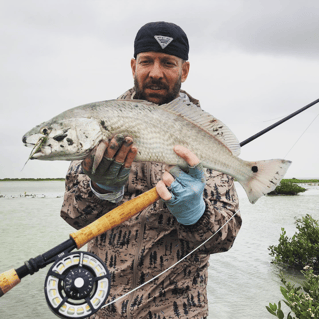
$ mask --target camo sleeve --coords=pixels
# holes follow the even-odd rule
[[[65,190],[64,199],[61,210],[61,217],[74,228],[79,229],[89,224],[117,206],[118,205],[108,201],[102,200],[95,196],[91,190],[89,177],[82,172],[81,161],[75,161],[70,163],[70,166],[66,176],[65,185]]]
[[[193,243],[194,247],[198,245],[214,235],[199,251],[211,254],[229,250],[232,246],[238,233],[242,223],[242,221],[239,210],[239,205],[237,193],[235,189],[233,178],[225,174],[211,170],[207,170],[208,177],[204,193],[204,199],[206,206],[205,212],[199,221],[195,225],[187,226],[179,224],[178,229],[179,237]]]

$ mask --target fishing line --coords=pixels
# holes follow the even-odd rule
[[[238,209],[226,223],[224,224],[212,235],[197,247],[178,261],[159,274],[149,280],[148,281],[133,289],[127,293],[110,302],[105,305],[101,307],[101,309],[110,305],[118,301],[144,286],[149,283],[156,279],[166,272],[174,267],[184,260],[197,250],[204,245],[211,239],[229,223],[236,215],[240,210]]]
[[[54,267],[70,256],[74,257],[78,253],[69,253],[77,247],[75,239],[71,238],[43,254],[29,260],[22,266],[16,269],[12,269],[0,275],[0,297],[2,296],[19,283],[25,276],[30,275],[49,264],[54,262],[53,267]],[[132,293],[153,281],[183,261],[213,238],[217,234],[238,214],[239,210],[237,210],[216,232],[190,252],[174,264],[154,277],[123,295],[117,298],[114,296],[114,300],[101,307],[103,308],[116,302]],[[293,117],[319,102],[319,98],[309,104],[291,114],[238,144],[242,147],[273,129]],[[75,284],[70,291],[73,293],[73,287],[86,289],[86,285],[90,284],[89,278],[85,277],[86,281],[82,277],[73,278],[69,273],[63,273],[61,278],[53,274],[57,278],[57,282],[62,281],[66,278]],[[63,286],[61,285],[57,287],[66,294],[64,295],[61,302],[54,307],[54,313],[55,313],[64,307],[64,303],[69,296],[67,292],[71,294],[69,291],[69,286]],[[93,300],[94,305],[92,305],[91,299],[87,298],[87,307],[93,311],[92,314],[96,312],[105,301],[107,299],[108,293],[104,295],[104,300],[99,304],[99,299],[97,298]],[[38,151],[45,142],[47,136],[45,135],[39,138],[37,142],[36,142],[28,160]],[[78,237],[80,244],[83,240],[83,247],[87,240],[94,238],[94,236],[90,238],[91,235],[77,231],[78,232],[70,234]],[[84,306],[78,301],[82,302],[82,295],[73,298],[77,303],[77,311],[84,312]],[[286,156],[316,119],[319,115],[319,113],[312,121],[305,130],[289,151]],[[81,318],[72,314],[63,316],[62,312],[66,310],[65,308],[58,315],[62,315],[63,318]],[[93,287],[88,293],[100,293],[100,291]],[[80,286],[78,278],[82,278],[84,282],[82,286]],[[80,263],[77,269],[79,274],[82,266]],[[63,272],[69,268],[64,265],[64,267],[61,271]],[[153,194],[154,198],[153,202],[159,198]],[[105,225],[105,221],[103,218],[102,226],[106,227]],[[110,279],[109,274],[104,278]],[[153,192],[156,191],[154,187]],[[101,260],[101,266],[103,263]],[[56,298],[54,298],[57,304]]]
[[[285,160],[287,156],[293,148],[298,142],[304,134],[309,128],[319,115],[319,112],[317,115],[311,122],[305,130],[300,136],[297,140],[293,145],[285,156],[284,158]]]
[[[112,304],[118,301],[151,282],[165,273],[169,270],[177,265],[184,260],[194,252],[198,249],[204,245],[211,239],[232,220],[239,211],[239,210],[234,213],[234,215],[223,225],[211,236],[196,248],[181,259],[177,262],[162,272],[141,285],[137,287],[125,294],[108,303],[102,307],[100,308],[103,308]],[[241,147],[269,131],[296,115],[300,113],[319,102],[319,98],[311,103],[293,113],[281,120],[277,122],[265,129],[240,143]]]
[[[259,123],[262,123],[270,122],[280,119],[282,119],[282,116],[278,117],[272,119],[264,120]]]
[[[319,102],[319,99],[318,99],[314,101],[305,106],[289,115],[288,116],[273,124],[261,131],[243,141],[240,144],[241,147],[247,144],[261,136],[266,133],[285,122],[293,117],[297,115],[316,104]]]

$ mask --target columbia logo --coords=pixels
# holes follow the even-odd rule
[[[170,44],[173,40],[173,38],[165,36],[157,35],[154,36],[154,37],[157,41],[163,50],[164,49],[169,45],[169,42]]]

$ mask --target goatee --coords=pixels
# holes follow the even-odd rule
[[[147,100],[147,96],[145,94],[144,89],[153,86],[155,86],[168,90],[167,94],[164,96],[160,94],[154,93],[148,94],[149,97],[159,99],[159,101],[157,104],[161,105],[162,104],[168,103],[178,97],[181,86],[181,74],[171,90],[169,90],[169,87],[164,83],[160,80],[155,80],[153,79],[147,82],[143,88],[140,86],[136,76],[134,78],[134,84],[136,93],[135,94],[135,98],[138,99]]]

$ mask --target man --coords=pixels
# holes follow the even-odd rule
[[[66,177],[66,191],[61,216],[70,224],[78,229],[93,221],[124,202],[156,186],[157,191],[163,200],[158,201],[134,217],[88,243],[88,250],[101,258],[108,267],[112,278],[110,295],[107,301],[112,301],[154,277],[173,265],[210,237],[238,211],[238,200],[232,178],[219,172],[208,170],[206,180],[202,166],[195,154],[183,147],[177,145],[174,151],[190,165],[187,174],[176,166],[168,172],[164,163],[137,163],[133,162],[138,151],[130,136],[115,136],[109,141],[100,142],[104,153],[103,159],[93,175],[92,164],[96,149],[82,162],[78,161],[72,163]],[[135,291],[117,302],[102,309],[90,318],[96,319],[109,318],[151,318],[155,319],[182,318],[207,319],[208,311],[206,287],[210,254],[225,251],[231,248],[241,225],[240,215],[238,214],[206,244],[153,281]],[[158,104],[168,103],[179,96],[199,106],[199,102],[180,89],[182,83],[187,79],[190,65],[188,61],[189,46],[187,36],[180,27],[171,23],[158,22],[145,24],[138,32],[134,44],[134,59],[130,60],[134,81],[134,87],[122,95],[119,99],[142,99]]]

